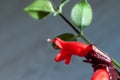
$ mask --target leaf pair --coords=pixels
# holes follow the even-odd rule
[[[65,5],[70,1],[68,0],[62,0],[62,1],[57,10],[56,11],[54,7],[53,6],[53,5],[50,0],[37,0],[32,3],[32,4],[25,8],[25,12],[26,12],[35,19],[42,19],[46,17],[50,14],[51,14],[51,13],[55,15],[63,12],[62,11],[62,10]],[[90,24],[92,20],[92,11],[91,7],[87,1],[88,0],[83,0],[79,3],[75,4],[75,5],[72,9],[71,14],[71,18],[74,24],[81,29],[84,28],[85,28],[90,25]]]

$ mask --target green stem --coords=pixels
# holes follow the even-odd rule
[[[80,34],[80,36],[86,43],[91,44],[92,44],[92,42],[88,40],[85,36]]]
[[[112,58],[113,63],[117,66],[116,67],[120,68],[120,64],[114,59]]]
[[[72,23],[68,21],[70,20],[67,20],[60,12],[59,15],[67,24],[68,22],[68,24],[77,34],[81,34],[80,33],[76,28],[76,26],[75,28],[73,24],[70,24]]]
[[[77,30],[75,26],[71,24],[72,23],[68,21],[70,20],[67,20],[60,12],[59,15],[67,24],[68,22],[68,26],[69,24],[70,26],[78,35],[79,36],[87,43],[89,44],[93,44],[92,43],[90,40],[89,42],[89,38],[88,40],[83,34],[83,31],[82,30],[80,31]],[[116,67],[120,68],[120,64],[114,59],[112,58],[113,63],[117,66]]]

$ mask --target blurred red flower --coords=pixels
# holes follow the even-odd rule
[[[106,69],[102,68],[97,70],[96,70],[93,75],[91,79],[92,80],[110,80],[109,74]]]

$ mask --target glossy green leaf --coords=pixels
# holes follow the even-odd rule
[[[88,0],[82,0],[81,2],[76,4],[72,9],[71,14],[71,18],[74,24],[80,28],[83,29],[81,28],[85,28],[90,25],[90,24],[92,20],[92,11],[91,7],[87,1]]]
[[[77,38],[74,34],[70,33],[65,33],[63,34],[62,34],[58,36],[57,37],[65,41],[77,41]],[[52,43],[53,48],[58,49],[56,48],[54,43]]]
[[[24,9],[25,11],[26,12],[32,17],[35,19],[40,19],[44,18],[50,14],[50,13],[54,13],[54,9],[50,0],[37,0],[35,1],[30,5]]]

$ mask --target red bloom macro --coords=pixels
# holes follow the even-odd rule
[[[118,79],[119,77],[118,71],[117,73],[116,70],[112,62],[112,59],[110,57],[100,50],[94,45],[85,44],[80,42],[70,41],[64,41],[59,38],[56,38],[53,40],[48,39],[48,42],[53,42],[55,43],[57,48],[61,49],[60,51],[55,58],[56,63],[57,62],[61,62],[59,61],[65,60],[65,63],[68,64],[70,63],[72,55],[76,55],[81,57],[85,57],[84,63],[85,62],[90,63],[92,66],[94,70],[94,73],[91,79],[92,80],[120,80]]]
[[[76,55],[81,57],[85,57],[89,50],[90,49],[88,44],[86,44],[79,42],[75,42],[69,41],[71,42],[68,41],[66,42],[60,39],[60,38],[56,38],[51,42],[54,42],[56,45],[56,47],[61,49],[61,50],[57,55],[55,58],[55,61],[58,62],[64,60],[65,60],[65,63],[68,64],[69,64],[71,59],[72,55]],[[51,41],[50,39],[49,41]]]

